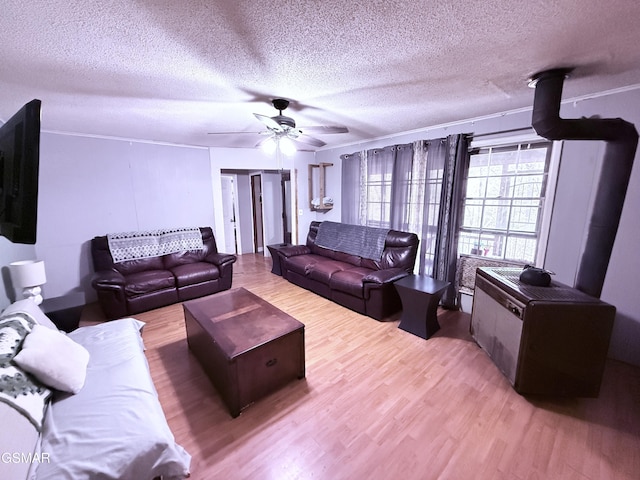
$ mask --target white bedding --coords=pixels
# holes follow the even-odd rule
[[[164,480],[185,478],[189,475],[190,455],[176,443],[167,423],[150,376],[140,332],[144,323],[130,318],[78,329],[68,334],[71,338],[85,347],[90,353],[85,384],[78,394],[57,393],[47,411],[42,433],[42,452],[48,454],[50,461],[39,465],[36,474],[36,480],[56,479],[82,480],[117,479],[144,480],[162,476]]]

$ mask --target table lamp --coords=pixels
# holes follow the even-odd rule
[[[21,288],[24,297],[32,299],[36,305],[40,305],[43,300],[41,293],[41,286],[46,283],[46,277],[44,261],[38,260],[25,260],[11,263],[10,266],[11,275],[16,288]]]

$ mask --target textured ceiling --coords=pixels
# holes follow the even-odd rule
[[[252,0],[248,1],[198,0],[44,0],[3,2],[0,20],[0,118],[4,121],[29,99],[42,99],[44,130],[205,146],[252,147],[260,138],[258,134],[208,135],[208,132],[259,132],[264,127],[252,114],[275,115],[270,99],[278,96],[293,100],[286,113],[301,127],[312,125],[345,125],[350,133],[317,136],[333,147],[444,123],[532,106],[533,92],[525,81],[534,72],[557,66],[578,66],[571,80],[565,83],[564,98],[640,84],[640,3],[636,0],[515,0],[472,2],[465,0],[434,1],[358,0]]]

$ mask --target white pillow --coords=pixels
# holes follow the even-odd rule
[[[15,302],[7,307],[2,313],[2,316],[17,313],[25,313],[33,318],[36,323],[54,330],[59,330],[56,326],[45,314],[38,305],[35,304],[33,300],[27,298]]]
[[[14,357],[13,361],[46,385],[58,390],[74,393],[78,393],[84,385],[89,357],[89,352],[83,347],[59,331],[36,324],[24,340],[21,351]]]

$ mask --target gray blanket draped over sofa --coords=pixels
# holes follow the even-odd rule
[[[319,226],[316,238],[316,245],[332,250],[359,256],[365,258],[375,260],[380,260],[384,251],[385,241],[390,229],[379,228],[324,221]]]

